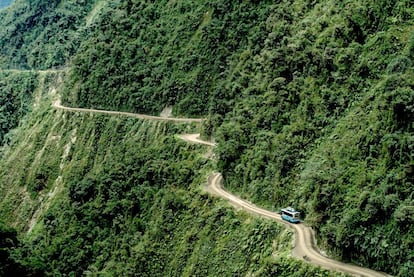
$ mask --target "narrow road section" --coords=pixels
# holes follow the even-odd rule
[[[51,69],[43,70],[19,69],[0,69],[0,72],[19,73],[21,73],[30,72],[42,74],[57,73],[63,72],[69,70],[66,68],[62,68],[64,69]]]
[[[303,223],[297,224],[292,224],[287,222],[282,219],[280,214],[260,208],[255,205],[232,194],[223,189],[222,184],[223,179],[221,173],[212,173],[208,179],[207,191],[212,194],[223,198],[229,201],[234,206],[240,208],[253,214],[277,221],[287,225],[295,231],[295,246],[292,252],[293,256],[324,268],[327,269],[350,274],[357,276],[377,277],[392,276],[387,274],[369,269],[350,264],[343,263],[326,257],[319,253],[315,244],[315,238],[312,229]],[[215,144],[207,141],[200,140],[199,134],[187,134],[185,135],[179,135],[179,138],[191,143],[198,143],[210,146],[215,146]]]
[[[166,117],[154,116],[142,114],[126,112],[112,111],[95,109],[81,108],[76,108],[68,107],[61,105],[60,101],[58,100],[53,103],[53,108],[69,111],[75,112],[90,113],[103,114],[114,115],[118,115],[132,117],[141,119],[145,119],[161,121],[181,122],[186,123],[199,123],[203,121],[203,119],[197,118],[184,118]]]
[[[203,144],[209,146],[216,146],[216,144],[212,142],[206,141],[200,139],[200,134],[182,134],[177,136],[179,137],[179,138],[187,142],[189,142],[199,144]]]
[[[387,274],[369,269],[350,264],[343,263],[324,256],[318,251],[315,242],[315,237],[312,229],[303,223],[297,224],[291,224],[281,219],[280,214],[260,208],[255,205],[228,192],[222,188],[222,175],[219,173],[212,173],[208,179],[207,190],[212,194],[223,198],[227,200],[233,205],[253,214],[277,221],[287,225],[295,231],[295,246],[292,252],[293,256],[324,268],[327,269],[350,274],[357,276],[377,277],[392,276]],[[122,115],[136,118],[162,121],[183,122],[191,123],[194,122],[202,122],[204,119],[184,118],[176,118],[153,116],[124,112],[102,110],[81,108],[74,108],[62,106],[58,100],[53,103],[54,108],[68,111],[77,112],[105,114],[112,115]],[[201,140],[199,134],[182,134],[177,137],[187,142],[206,145],[212,147],[216,146],[216,143]]]
[[[302,223],[298,224],[292,224],[285,221],[281,218],[280,214],[263,209],[256,206],[224,190],[221,185],[222,181],[222,177],[220,173],[213,173],[209,178],[208,187],[208,191],[212,193],[228,200],[233,205],[256,215],[262,216],[269,219],[275,220],[287,225],[295,231],[295,247],[293,250],[293,255],[298,258],[302,259],[327,269],[346,273],[358,276],[367,276],[378,277],[391,276],[384,273],[375,271],[365,268],[343,263],[335,260],[333,260],[321,255],[318,251],[314,243],[315,239],[311,228]]]

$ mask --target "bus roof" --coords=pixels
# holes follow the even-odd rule
[[[291,207],[288,207],[280,210],[283,212],[286,212],[295,214],[299,214],[299,212],[295,210],[295,209]]]

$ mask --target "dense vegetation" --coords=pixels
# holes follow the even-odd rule
[[[73,1],[57,0],[40,0],[34,1],[16,0],[11,9],[0,10],[0,20],[1,24],[0,33],[0,67],[4,68],[39,69],[45,69],[63,66],[68,62],[76,51],[86,31],[85,21],[93,22],[93,18],[87,17],[95,0],[77,0]]]
[[[30,109],[30,105],[32,102],[32,94],[38,86],[38,77],[36,73],[29,72],[21,73],[2,71],[0,71],[0,146],[4,143],[5,135],[13,128],[17,126],[19,121]]]
[[[274,208],[291,204],[301,209],[328,249],[336,255],[381,270],[402,275],[413,270],[414,262],[410,251],[413,247],[413,175],[414,169],[413,144],[414,98],[413,83],[414,33],[412,29],[414,9],[411,1],[323,1],[319,3],[308,1],[285,1],[275,4],[264,1],[173,1],[146,2],[124,1],[105,15],[93,31],[94,35],[82,43],[81,52],[74,58],[72,75],[65,92],[65,99],[70,105],[157,113],[165,105],[175,105],[175,114],[210,115],[205,127],[205,135],[214,135],[218,143],[219,169],[224,175],[228,187],[255,201]]]
[[[400,276],[409,276],[414,270],[414,198],[414,66],[414,5],[408,0],[357,1],[353,0],[293,1],[136,1],[78,1],[32,1],[30,6],[19,0],[11,12],[0,12],[0,49],[0,65],[9,68],[45,68],[61,66],[68,62],[72,71],[64,81],[63,100],[67,105],[153,113],[157,113],[165,106],[173,105],[175,115],[206,116],[203,132],[217,141],[218,170],[222,172],[228,189],[271,209],[292,205],[302,211],[307,222],[316,229],[321,247],[337,257]],[[245,215],[234,216],[230,209],[219,208],[196,189],[207,172],[202,170],[215,167],[199,156],[202,148],[181,144],[172,137],[185,127],[103,117],[53,114],[48,111],[35,116],[10,143],[10,150],[1,163],[0,186],[9,185],[25,199],[19,209],[15,209],[16,198],[2,191],[0,215],[21,232],[31,230],[27,246],[17,251],[24,261],[51,272],[113,272],[124,274],[130,270],[162,275],[177,273],[191,275],[255,273],[288,275],[297,270],[316,271],[285,257],[267,260],[272,239],[280,240],[280,228],[260,220],[249,221]],[[71,133],[81,142],[64,160],[64,171],[60,169],[65,145],[70,145]],[[10,79],[2,86],[9,96],[17,86],[20,95],[28,95],[24,88],[16,85],[17,80]],[[41,201],[59,184],[61,201]],[[249,243],[240,243],[249,236],[258,243],[264,238],[262,248],[249,247]],[[4,120],[3,136],[16,122]],[[195,214],[199,220],[194,230],[187,230]],[[20,117],[25,113],[16,112],[15,102],[7,107]],[[27,221],[32,217],[36,219],[33,231]],[[144,138],[134,138],[133,132],[138,131]],[[36,85],[30,77],[22,83]],[[265,233],[252,234],[252,227]],[[215,265],[225,260],[229,263],[221,267]],[[250,252],[236,252],[245,246]],[[257,253],[259,261],[249,260]],[[221,225],[215,225],[218,218],[223,220]],[[18,156],[20,165],[14,166]]]
[[[144,276],[198,276],[239,275],[248,273],[275,272],[290,276],[293,268],[299,276],[329,276],[328,272],[287,258],[291,243],[291,232],[281,226],[262,219],[253,219],[244,213],[236,213],[233,208],[224,206],[201,191],[199,185],[205,182],[206,176],[212,169],[212,161],[203,155],[205,147],[185,143],[175,139],[175,134],[194,130],[191,126],[99,115],[78,114],[51,110],[47,107],[42,107],[18,129],[0,167],[1,191],[18,192],[13,195],[3,194],[0,200],[2,207],[0,214],[7,222],[12,222],[17,230],[28,232],[24,245],[11,252],[23,263],[49,276],[91,274],[125,276],[139,275]]]
[[[359,5],[317,5],[296,24],[292,24],[274,39],[268,37],[259,53],[245,60],[230,85],[243,84],[245,79],[252,80],[242,90],[243,98],[225,118],[217,133],[219,145],[220,167],[230,188],[270,207],[293,205],[305,212],[307,221],[317,230],[320,237],[337,256],[406,277],[414,271],[413,242],[413,190],[414,142],[413,129],[414,115],[413,66],[414,34],[412,30],[412,7],[400,1],[394,5],[388,2]]]
[[[128,110],[151,113],[158,113],[164,105],[175,105],[174,113],[197,116],[204,115],[212,108],[215,112],[228,100],[241,95],[228,91],[224,92],[221,86],[228,78],[243,50],[253,47],[259,48],[264,38],[261,34],[266,18],[273,12],[269,5],[263,2],[255,4],[248,1],[196,1],[164,1],[151,2],[143,1],[125,1],[110,8],[91,29],[94,35],[83,41],[78,55],[74,58],[72,75],[63,99],[69,104],[87,107]]]
[[[17,231],[14,229],[7,226],[2,222],[0,221],[0,271],[0,276],[43,276],[43,273],[41,269],[35,268],[30,265],[24,265],[20,263],[20,258],[14,256],[15,250],[20,247],[20,243],[17,237]]]

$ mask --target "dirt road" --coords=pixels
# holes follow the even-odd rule
[[[177,136],[181,139],[185,141],[198,144],[202,144],[210,146],[216,146],[216,144],[211,142],[205,141],[200,139],[200,134],[182,134]]]
[[[315,238],[311,228],[306,226],[304,223],[296,224],[291,224],[281,219],[280,214],[260,208],[224,190],[221,185],[223,179],[221,173],[212,173],[209,177],[207,191],[213,194],[226,199],[233,205],[256,215],[262,216],[270,219],[275,220],[287,225],[295,231],[295,247],[292,253],[294,256],[298,258],[327,269],[347,273],[356,276],[367,276],[378,277],[391,276],[384,273],[375,271],[365,268],[343,263],[326,257],[319,253],[315,244]],[[199,143],[210,146],[215,146],[215,144],[210,142],[199,140],[199,134],[187,134],[178,136],[184,140],[191,143]]]
[[[76,112],[91,113],[103,114],[114,115],[119,115],[137,118],[144,119],[156,120],[161,121],[184,122],[187,123],[198,122],[202,122],[203,120],[204,119],[194,118],[181,118],[167,117],[153,116],[149,115],[141,114],[126,112],[111,111],[105,110],[92,109],[82,108],[74,108],[70,107],[62,106],[59,100],[58,100],[53,103],[53,107],[64,110]]]
[[[68,70],[69,69],[65,68],[63,69],[54,69],[40,70],[22,69],[0,69],[0,72],[20,73],[31,72],[42,74],[57,73],[64,72]]]
[[[319,253],[315,244],[315,238],[311,228],[302,223],[298,224],[291,224],[282,220],[280,214],[260,208],[226,191],[222,187],[222,175],[219,173],[213,173],[209,176],[207,189],[210,193],[226,199],[233,205],[256,215],[262,216],[282,223],[287,225],[295,231],[295,246],[292,252],[293,255],[298,258],[327,269],[347,273],[356,276],[378,277],[391,276],[384,273],[357,266],[336,261],[326,257]],[[53,105],[55,108],[69,111],[78,112],[94,113],[114,115],[121,115],[144,119],[160,120],[164,121],[183,122],[202,122],[202,119],[182,118],[174,118],[153,116],[123,112],[101,110],[80,108],[73,108],[62,106],[58,100]],[[198,134],[182,134],[178,137],[186,142],[200,144],[213,147],[217,144],[210,142],[201,140]]]
[[[298,258],[303,259],[314,264],[330,270],[338,271],[358,276],[373,276],[377,277],[391,276],[384,273],[357,266],[336,261],[323,256],[318,252],[314,243],[315,239],[311,228],[306,226],[304,223],[296,224],[291,224],[283,221],[280,215],[276,213],[260,208],[224,190],[221,185],[222,177],[220,173],[213,173],[209,178],[208,187],[208,191],[214,194],[224,198],[231,202],[232,204],[245,210],[251,213],[275,220],[287,225],[291,228],[295,230],[295,247],[293,250],[293,255]]]

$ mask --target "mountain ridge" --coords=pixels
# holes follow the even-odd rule
[[[414,160],[412,155],[414,111],[413,72],[414,53],[413,8],[411,1],[318,1],[281,1],[277,4],[266,1],[160,1],[153,3],[130,1],[77,1],[71,2],[55,1],[50,6],[39,0],[29,6],[19,0],[9,9],[0,12],[0,20],[5,28],[0,28],[0,64],[2,68],[39,69],[70,67],[69,71],[62,75],[58,91],[65,106],[157,114],[166,106],[174,106],[172,115],[206,117],[200,130],[202,136],[216,140],[217,171],[223,172],[226,189],[271,210],[290,205],[301,210],[307,223],[316,230],[319,247],[342,260],[355,262],[399,276],[409,276],[413,269],[412,244]],[[36,75],[31,77],[14,72],[3,72],[4,80],[0,87],[2,99],[7,103],[1,112],[5,147],[17,151],[25,143],[18,133],[30,130],[41,135],[36,143],[51,147],[45,131],[54,126],[50,120],[34,122],[42,131],[21,126],[32,116],[39,119],[50,114],[44,105],[42,113],[31,111],[31,101],[50,106],[49,91],[55,75],[45,74],[43,94],[39,103],[30,93],[37,85]],[[15,175],[21,187],[27,189],[36,200],[59,174],[57,158],[52,156],[42,167]],[[100,183],[90,179],[78,181],[73,193],[79,190],[85,193]],[[11,180],[4,174],[0,181],[4,198],[6,188]],[[79,160],[85,163],[101,163],[85,153]],[[95,151],[100,151],[99,141],[85,143]],[[28,169],[35,158],[32,153],[25,163]],[[14,218],[3,212],[8,224],[13,224]],[[2,153],[1,165],[11,164]],[[266,267],[263,272],[274,272]]]

